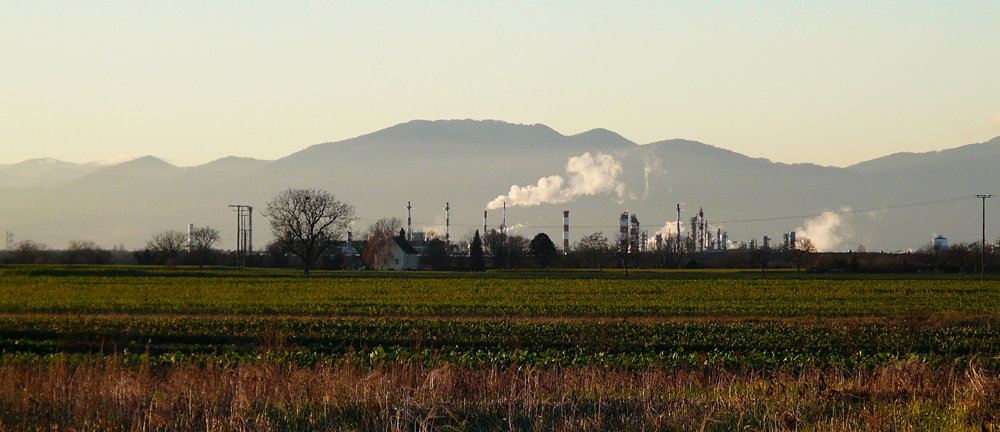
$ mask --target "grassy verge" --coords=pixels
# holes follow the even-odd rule
[[[580,431],[629,430],[827,430],[850,431],[873,430],[993,430],[998,413],[999,377],[972,369],[933,367],[914,361],[896,362],[873,370],[817,369],[736,373],[711,369],[649,369],[629,371],[590,367],[545,369],[502,367],[480,369],[443,365],[431,368],[408,365],[370,368],[351,364],[302,368],[275,363],[233,366],[184,366],[157,371],[124,367],[112,361],[90,365],[0,365],[0,430],[64,429],[113,430],[385,430],[389,431],[430,430],[480,431],[497,430]]]

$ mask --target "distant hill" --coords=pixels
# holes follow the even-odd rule
[[[845,169],[852,171],[869,174],[899,172],[907,171],[916,174],[919,170],[929,167],[937,167],[950,164],[957,168],[967,164],[980,165],[975,162],[980,161],[986,163],[1000,159],[1000,136],[986,142],[967,145],[951,149],[921,153],[914,153],[906,152],[893,154],[852,165]]]
[[[97,175],[128,177],[153,178],[166,178],[176,176],[183,172],[183,169],[173,165],[153,156],[145,156],[126,162],[98,169],[93,173]]]
[[[613,150],[617,148],[622,148],[636,144],[614,132],[601,128],[597,128],[568,137],[582,144],[597,149]]]
[[[269,164],[271,161],[242,157],[231,156],[222,158],[197,166],[185,168],[186,173],[192,174],[211,175],[215,174],[226,175],[246,175]]]
[[[574,168],[615,174],[614,183],[594,194],[552,195],[549,202],[529,207],[507,206],[506,224],[525,236],[545,231],[551,238],[561,238],[562,210],[571,211],[571,240],[599,230],[612,237],[617,230],[618,214],[626,210],[637,215],[652,237],[663,226],[676,227],[676,205],[682,203],[682,225],[702,207],[712,230],[723,229],[738,243],[765,236],[776,239],[789,230],[806,230],[835,249],[895,250],[919,247],[941,233],[953,242],[977,240],[982,209],[972,195],[991,192],[1000,181],[1000,139],[939,152],[891,155],[845,168],[776,163],[690,140],[676,139],[639,145],[611,131],[599,128],[567,137],[543,125],[522,125],[489,120],[412,121],[346,140],[312,145],[273,161],[229,157],[185,169],[150,156],[107,167],[88,167],[86,174],[38,184],[37,178],[64,169],[84,169],[70,164],[40,161],[0,166],[0,229],[12,230],[18,239],[30,238],[60,249],[70,240],[91,239],[107,247],[123,243],[130,248],[141,247],[152,234],[167,229],[183,230],[188,223],[221,229],[224,248],[234,247],[235,218],[230,203],[254,206],[255,245],[263,247],[270,236],[264,209],[267,201],[283,189],[304,187],[326,189],[356,207],[360,219],[353,227],[358,234],[377,218],[394,216],[404,219],[406,202],[413,204],[414,229],[444,232],[444,203],[451,205],[451,236],[457,240],[482,226],[485,206],[501,195],[551,186],[551,179],[558,175],[564,188],[593,186],[567,172],[569,159],[595,164],[598,155],[609,157],[619,168],[603,171],[592,165]],[[504,214],[497,209],[488,213],[488,226],[498,226]],[[816,218],[827,211],[840,212],[836,216]],[[30,173],[36,177],[16,177],[11,172]]]
[[[96,164],[78,164],[66,162],[51,158],[41,158],[28,160],[13,164],[0,165],[0,187],[23,186],[59,183],[79,178],[99,168]]]
[[[0,165],[0,172],[11,176],[28,178],[41,176],[53,171],[64,169],[73,169],[78,168],[77,164],[66,162],[51,158],[39,158],[37,159],[32,159],[12,164]]]

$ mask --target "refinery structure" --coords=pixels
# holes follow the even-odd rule
[[[470,232],[458,240],[453,235],[451,202],[445,202],[435,220],[443,222],[443,226],[417,222],[415,229],[413,202],[406,202],[406,224],[391,239],[386,256],[375,266],[369,262],[368,235],[358,236],[348,230],[346,239],[335,240],[317,263],[317,269],[434,270],[461,270],[471,268],[473,230],[482,240],[481,256],[485,259],[483,267],[496,269],[561,267],[572,268],[736,268],[777,266],[799,268],[802,264],[795,259],[805,253],[820,257],[819,264],[806,266],[811,271],[844,270],[857,271],[877,265],[904,271],[968,271],[976,266],[969,257],[970,244],[949,245],[947,237],[936,235],[925,248],[932,253],[932,258],[906,257],[910,252],[868,252],[861,246],[855,251],[837,252],[817,251],[806,238],[793,231],[784,232],[778,242],[766,235],[744,241],[732,241],[725,222],[710,223],[702,206],[689,218],[682,217],[684,203],[675,204],[669,219],[661,224],[643,225],[639,213],[625,209],[618,214],[618,224],[572,226],[570,210],[553,211],[553,223],[561,215],[561,223],[548,225],[507,224],[507,202],[497,206],[492,227],[489,209],[483,211],[482,226],[458,224]],[[239,268],[295,265],[293,257],[276,255],[270,244],[259,250],[253,250],[253,208],[248,205],[229,205],[236,217],[237,250],[218,251],[216,260]],[[195,256],[195,224],[187,224],[184,249],[189,256]],[[544,262],[538,256],[536,241],[548,244],[554,258]],[[140,265],[156,262],[147,249],[141,257],[139,251],[133,254]],[[586,239],[597,241],[599,258],[588,257]],[[986,253],[993,259],[994,244],[990,244],[982,252],[980,269],[987,267]],[[13,232],[7,231],[6,248],[11,251],[14,245]],[[518,232],[538,232],[531,241]],[[118,261],[129,262],[129,258],[122,255],[120,248]],[[579,240],[574,244],[570,234],[575,232]],[[554,234],[561,229],[561,234],[549,237],[545,231]]]

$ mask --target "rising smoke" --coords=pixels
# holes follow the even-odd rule
[[[798,227],[796,230],[798,236],[809,238],[817,250],[823,252],[837,250],[843,241],[849,238],[853,235],[851,228],[846,222],[840,213],[829,212],[825,212],[819,216],[805,221],[804,227]],[[841,213],[849,212],[850,208],[843,208]]]
[[[625,185],[617,180],[623,170],[621,164],[609,155],[598,153],[594,157],[588,152],[580,156],[569,158],[565,169],[568,180],[558,175],[540,178],[536,185],[521,186],[513,185],[507,195],[500,195],[487,205],[487,209],[501,208],[505,203],[512,206],[533,206],[545,203],[556,204],[568,202],[579,196],[615,192],[620,198],[625,192]]]
[[[644,200],[650,195],[650,174],[654,173],[663,172],[661,159],[652,155],[644,160],[644,180],[645,186],[644,193],[641,199]]]

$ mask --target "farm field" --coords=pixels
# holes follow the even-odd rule
[[[995,279],[911,275],[822,277],[775,271],[762,281],[758,272],[636,272],[627,280],[618,272],[519,272],[470,275],[423,273],[318,273],[306,280],[281,272],[235,272],[223,270],[30,266],[0,268],[0,430],[48,429],[163,430],[567,430],[786,430],[981,430],[994,427],[1000,412],[1000,336],[997,332],[1000,289]]]
[[[404,317],[424,316],[479,317],[784,317],[880,317],[896,319],[931,317],[938,319],[990,319],[1000,307],[998,281],[969,276],[958,278],[795,278],[795,272],[773,272],[775,277],[761,280],[756,272],[644,272],[625,280],[620,272],[508,272],[471,277],[456,277],[452,274],[394,273],[387,274],[337,273],[335,277],[298,278],[287,272],[236,273],[232,271],[170,272],[63,267],[51,269],[30,267],[0,270],[0,313],[222,314],[253,315]]]

